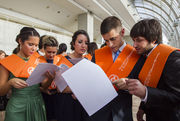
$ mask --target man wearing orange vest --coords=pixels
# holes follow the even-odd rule
[[[134,25],[130,33],[130,35],[134,42],[133,46],[137,51],[138,54],[143,55],[147,57],[144,64],[140,70],[139,69],[138,79],[126,79],[125,78],[129,93],[137,96],[141,98],[142,100],[137,116],[138,121],[143,121],[143,115],[145,112],[147,121],[180,121],[180,51],[176,48],[167,45],[161,44],[162,38],[162,32],[160,23],[154,19],[146,19],[142,20]]]
[[[126,85],[126,81],[118,79],[125,77],[129,77],[133,78],[131,76],[135,71],[134,67],[139,67],[138,65],[140,61],[139,61],[140,56],[137,54],[135,49],[131,46],[125,43],[122,39],[123,36],[125,31],[122,27],[121,21],[116,17],[114,16],[110,16],[103,20],[100,27],[101,33],[107,45],[107,46],[95,51],[95,53],[92,59],[93,63],[94,62],[102,68],[112,82],[114,83],[118,93],[118,96],[106,106],[90,117],[92,121],[133,121],[132,114],[132,95],[128,93]],[[116,87],[116,83],[119,82],[118,85],[120,87],[119,91]]]

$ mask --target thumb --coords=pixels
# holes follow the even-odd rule
[[[112,81],[112,84],[116,85],[117,83],[118,85],[118,80],[114,80],[116,81]]]

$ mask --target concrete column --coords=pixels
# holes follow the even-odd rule
[[[93,30],[94,26],[94,19],[92,13],[88,12],[89,13],[84,13],[79,15],[78,18],[78,29],[82,29],[86,31],[88,32],[86,33],[88,33],[90,38],[90,42],[93,42],[94,36],[93,37],[94,28]]]
[[[123,37],[123,40],[128,44],[133,45],[133,42],[130,36],[128,35],[127,35]]]

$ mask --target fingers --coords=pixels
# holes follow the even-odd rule
[[[24,88],[28,86],[28,84],[24,81],[17,81],[15,85],[16,85],[17,88]]]
[[[48,71],[45,73],[45,76],[50,80],[54,80],[56,73],[55,71],[52,73]]]
[[[24,80],[16,78],[14,78],[9,81],[11,81],[11,85],[16,88],[24,88],[28,86],[28,85]]]
[[[128,90],[130,94],[136,94],[136,91],[138,86],[138,82],[137,81],[139,80],[133,79],[129,79],[126,81]]]
[[[125,90],[126,88],[127,90],[127,87],[126,82],[127,78],[121,78],[121,79],[113,81],[112,84],[114,84],[117,88]]]
[[[127,83],[128,90],[130,94],[135,95],[141,98],[141,99],[145,99],[144,98],[146,94],[146,88],[139,80],[135,79],[129,79],[125,82]]]

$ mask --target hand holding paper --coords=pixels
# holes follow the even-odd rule
[[[53,73],[58,71],[59,70],[58,66],[54,65],[55,64],[45,63],[42,63],[38,64],[38,65],[26,81],[28,85],[29,86],[33,86],[31,85],[37,84],[41,82],[42,82],[45,77],[45,73],[48,71],[50,72],[48,73]]]
[[[117,93],[114,88],[111,82],[102,69],[97,65],[85,59],[84,59],[63,73],[62,76],[65,80],[70,88],[82,105],[89,115],[92,115],[108,103],[117,96]]]

